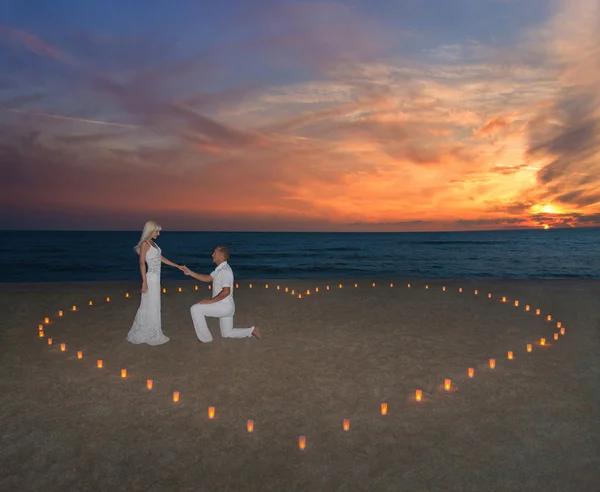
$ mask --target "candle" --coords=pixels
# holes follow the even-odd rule
[[[278,290],[280,290],[280,286],[278,284],[276,287],[276,290],[280,291]],[[317,290],[318,292],[318,289]]]
[[[446,291],[446,287],[444,286],[442,286],[442,290],[445,291]]]
[[[61,317],[63,316],[63,311],[61,310],[58,311],[58,316]]]
[[[319,288],[317,288],[319,287],[315,288],[315,292],[318,293],[319,292]]]
[[[106,302],[110,302],[110,297],[106,297]]]
[[[46,324],[49,324],[50,320],[47,316],[44,320],[45,325]]]
[[[83,353],[82,351],[78,351],[77,353],[77,357],[78,359],[82,359],[83,357]]]
[[[411,288],[411,284],[409,282],[407,285],[408,288]]]
[[[77,309],[75,305],[72,306],[72,311],[76,311]]]
[[[490,359],[489,363],[489,367],[494,370],[496,363],[495,359]]]
[[[461,286],[459,289],[460,294],[461,293],[463,292],[463,288]]]
[[[488,298],[492,299],[490,298],[492,298],[492,294],[490,293],[488,293]]]
[[[380,406],[381,415],[387,415],[388,409],[388,405],[386,402],[382,402]]]
[[[444,384],[444,388],[447,392],[448,391],[451,389],[451,379],[445,379]]]
[[[148,390],[152,390],[153,388],[153,381],[152,379],[148,379],[146,385],[146,386]]]
[[[39,331],[43,331],[43,326],[44,325],[40,324],[39,323],[38,328]]]
[[[52,345],[53,341],[52,342],[52,338],[48,338],[47,341],[48,345]]]
[[[101,360],[97,360],[97,366],[98,368],[102,368],[103,366],[103,361]]]
[[[165,289],[164,287],[162,290],[163,293],[166,293],[167,291],[166,287]]]
[[[173,393],[173,402],[179,402],[180,398],[180,392],[176,391],[174,392]]]
[[[302,298],[302,294],[298,294],[298,298],[301,299]]]
[[[554,340],[558,340],[559,336],[559,333],[554,333]]]
[[[265,288],[268,289],[269,288],[268,284],[265,284]]]
[[[178,287],[178,292],[182,292],[182,288],[180,287]]]
[[[252,284],[250,282],[249,287],[250,288],[252,288]],[[209,287],[210,287],[210,286],[209,285]]]
[[[504,295],[502,298],[502,302],[506,302],[506,298]]]
[[[342,287],[342,284],[339,284],[339,288],[342,289],[343,285]]]
[[[422,401],[422,390],[418,389],[415,393],[415,398],[418,402]]]
[[[517,307],[519,306],[519,301],[517,300],[514,301],[514,306]]]
[[[129,292],[128,294],[127,292],[125,295],[126,298],[129,298],[130,296]]]
[[[310,291],[308,288],[306,291],[306,295],[310,295]]]
[[[61,351],[64,352],[66,351],[66,347],[67,348],[65,343],[61,343],[60,348]]]
[[[393,283],[390,283],[390,288],[393,288]]]
[[[93,305],[93,301],[90,300],[89,302],[89,306],[92,306]]]
[[[349,431],[350,427],[350,419],[346,418],[344,418],[343,421],[343,430],[345,431]]]
[[[327,292],[328,291],[330,290],[330,286],[328,284],[326,287]]]
[[[540,341],[540,345],[544,346],[546,344],[546,340],[545,338],[541,338]]]
[[[561,327],[560,330],[560,334],[563,335],[565,334],[565,327]]]
[[[198,290],[198,286],[196,284],[194,287],[195,292],[196,291]],[[237,285],[236,283],[236,287],[237,289]]]
[[[528,305],[526,305],[525,308],[526,311],[529,311],[530,310],[530,306]]]
[[[44,332],[43,330],[39,330],[38,333],[40,338],[43,338],[44,336]]]
[[[254,430],[254,420],[250,419],[248,420],[247,421],[247,432],[252,433]]]
[[[121,378],[126,378],[127,374],[127,370],[125,369],[121,369]]]
[[[540,309],[536,309],[536,315],[538,315],[542,312],[541,311]]]
[[[468,371],[468,376],[469,378],[473,378],[474,376],[474,368],[469,368]]]
[[[377,285],[374,283],[372,283],[372,287],[375,287]]]
[[[474,290],[474,294],[477,295],[478,295],[478,290],[476,290],[478,289]]]
[[[306,436],[302,435],[298,437],[298,446],[300,450],[304,450],[306,447]]]
[[[208,285],[208,290],[212,290],[212,286],[210,285]]]
[[[293,289],[292,288],[291,294],[294,295],[295,294],[295,290]]]
[[[562,326],[562,322],[558,321],[557,324],[557,328],[560,328]]]
[[[552,320],[552,316],[550,315],[548,315],[547,318],[548,321],[551,321]]]
[[[532,344],[527,344],[527,352],[532,352]]]
[[[512,360],[514,357],[513,351],[508,351],[507,358],[510,360]]]
[[[356,284],[355,282],[354,287],[357,288],[358,286],[357,282]]]
[[[208,408],[208,418],[210,419],[214,419],[215,413],[215,407],[211,406],[209,407]]]
[[[235,286],[236,290],[239,286],[238,283],[236,283]]]
[[[428,289],[430,287],[427,285],[425,285],[425,289]]]
[[[287,288],[289,287],[285,287],[285,292],[287,293],[289,289]]]

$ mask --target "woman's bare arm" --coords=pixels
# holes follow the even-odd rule
[[[142,288],[142,292],[146,292],[147,290],[146,263],[145,265],[146,256],[150,246],[144,241],[140,246],[139,265],[143,283]]]

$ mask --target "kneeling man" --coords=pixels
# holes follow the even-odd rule
[[[192,306],[190,310],[196,334],[200,342],[211,342],[213,338],[206,323],[206,316],[219,318],[221,334],[223,338],[241,338],[253,336],[260,339],[260,334],[257,327],[243,328],[233,328],[233,318],[235,311],[235,305],[233,296],[234,280],[233,272],[227,261],[229,257],[229,249],[219,245],[212,254],[213,261],[217,266],[210,275],[197,274],[184,266],[184,273],[202,282],[212,283],[212,298],[203,300]]]

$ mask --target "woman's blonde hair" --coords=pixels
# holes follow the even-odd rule
[[[162,229],[160,225],[156,222],[151,220],[146,222],[144,226],[142,234],[140,240],[134,249],[137,254],[140,255],[141,244],[151,238],[152,234],[156,231],[160,231]]]

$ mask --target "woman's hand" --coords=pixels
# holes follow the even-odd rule
[[[143,284],[141,290],[142,293],[146,293],[148,289],[148,286],[146,282],[143,282]]]

